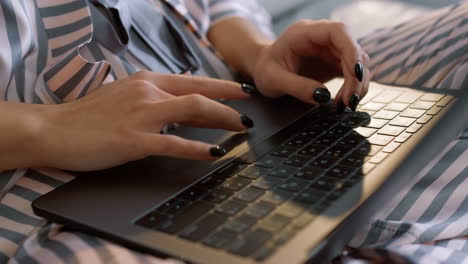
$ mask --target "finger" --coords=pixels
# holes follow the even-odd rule
[[[147,71],[141,71],[134,75],[134,78],[144,79],[152,82],[161,89],[173,95],[178,96],[193,94],[200,94],[210,98],[239,99],[249,98],[251,91],[243,88],[246,86],[244,86],[236,82],[211,78],[186,74],[179,75],[171,74],[160,74]]]
[[[242,115],[233,109],[229,107],[201,95],[194,94],[176,97],[172,99],[161,102],[155,102],[148,110],[148,115],[154,116],[155,113],[164,113],[164,115],[159,115],[160,121],[162,124],[177,123],[184,125],[207,128],[217,128],[240,132],[252,127],[254,126],[253,122],[249,117]]]
[[[292,96],[297,98],[302,101],[307,103],[314,104],[326,103],[330,101],[331,95],[329,91],[324,84],[312,79],[295,74],[287,71],[283,69],[278,69],[272,78],[272,82],[278,84],[277,86],[282,88],[282,92],[283,91]]]
[[[149,134],[145,134],[141,139],[147,156],[151,155],[160,156],[166,156],[178,158],[197,160],[213,160],[223,155],[225,151],[221,149],[216,150],[217,146],[198,141],[185,139],[177,136],[171,135]]]

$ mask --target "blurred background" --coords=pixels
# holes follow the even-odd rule
[[[259,0],[273,16],[274,29],[277,34],[281,32],[289,25],[295,21],[302,19],[321,19],[325,18],[344,22],[349,25],[354,37],[358,38],[375,29],[386,26],[393,25],[400,23],[439,8],[459,2],[459,0]]]

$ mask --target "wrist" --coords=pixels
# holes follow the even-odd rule
[[[36,166],[42,166],[40,158],[42,154],[38,147],[40,144],[43,136],[46,132],[44,128],[46,117],[45,113],[46,105],[40,105],[4,102],[0,106],[1,112],[6,113],[0,120],[0,170],[4,170],[20,168],[26,168]]]

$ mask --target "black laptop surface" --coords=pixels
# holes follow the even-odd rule
[[[467,95],[431,93],[404,88],[372,84],[369,95],[361,101],[358,112],[338,114],[332,106],[319,107],[307,105],[289,97],[273,100],[255,96],[251,100],[226,102],[231,106],[255,120],[256,127],[243,135],[224,131],[180,127],[173,134],[223,145],[231,152],[216,162],[191,161],[162,157],[152,157],[108,170],[81,176],[34,201],[33,208],[36,214],[59,223],[95,234],[138,250],[161,256],[175,257],[195,263],[302,263],[308,261],[315,263],[326,263],[341,250],[355,232],[359,230],[386,200],[395,193],[465,127],[462,116],[468,115]],[[327,87],[339,88],[339,81],[333,81]]]

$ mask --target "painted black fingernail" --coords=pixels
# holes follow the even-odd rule
[[[244,83],[240,85],[242,86],[241,87],[245,93],[249,94],[253,94],[256,90],[257,89],[253,86],[249,84]]]
[[[331,97],[331,95],[328,89],[321,87],[314,89],[313,98],[314,100],[319,103],[326,103],[330,101]]]
[[[363,80],[364,70],[363,66],[361,62],[358,62],[355,66],[355,74],[359,81],[362,82]]]
[[[354,94],[350,97],[349,101],[349,105],[350,109],[354,112],[356,112],[356,110],[360,100],[360,98],[358,94]]]
[[[210,152],[211,156],[216,157],[220,157],[224,156],[227,152],[226,149],[223,148],[219,146],[217,146],[212,148],[211,147]]]
[[[342,102],[344,101],[339,101],[337,105],[337,112],[338,114],[342,114],[346,108],[346,105]]]
[[[241,115],[240,118],[243,125],[247,128],[252,128],[254,125],[254,123],[252,119],[247,116],[243,115]]]

